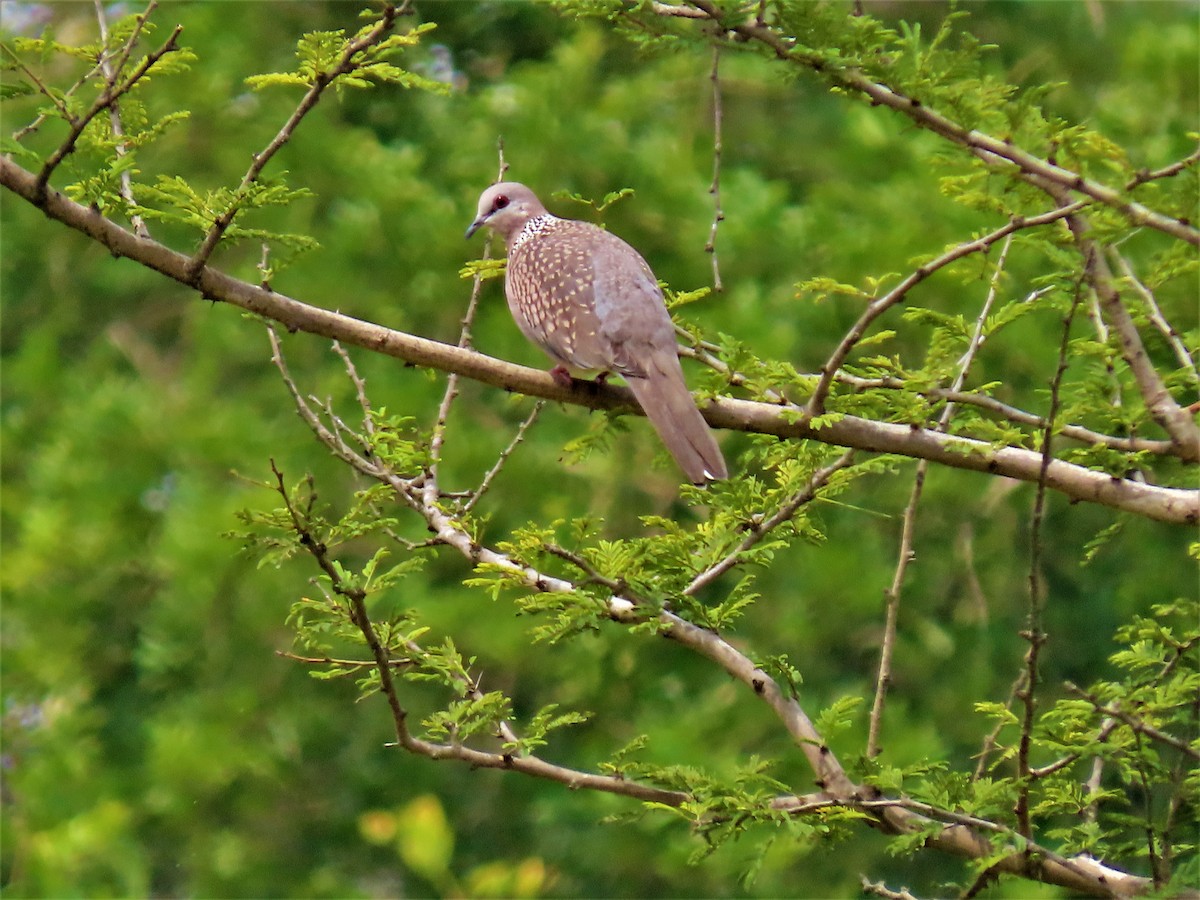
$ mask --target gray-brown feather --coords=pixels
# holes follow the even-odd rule
[[[623,376],[663,442],[688,477],[694,484],[728,477],[721,451],[687,388],[679,361],[673,325],[652,271],[639,254],[619,238],[591,224],[539,214],[506,234],[509,250],[505,287],[510,309],[521,331],[557,362],[575,370],[613,372]]]
[[[722,453],[684,381],[677,354],[673,351],[658,351],[646,361],[646,377],[627,377],[627,383],[666,447],[690,481],[696,484],[728,478],[728,474]]]

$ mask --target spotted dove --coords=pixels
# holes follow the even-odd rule
[[[508,254],[505,288],[510,310],[522,333],[556,361],[551,373],[563,385],[571,384],[570,370],[621,374],[660,437],[689,480],[697,484],[728,477],[723,455],[684,382],[673,326],[656,279],[645,260],[627,243],[596,225],[552,216],[529,188],[516,182],[492,184],[480,197],[477,217],[467,231],[467,238],[484,225],[505,238]]]

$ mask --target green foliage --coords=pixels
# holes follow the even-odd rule
[[[255,90],[278,86],[293,86],[310,87],[332,83],[339,89],[344,87],[367,88],[379,84],[392,83],[407,88],[417,88],[437,93],[446,93],[449,86],[416,74],[386,61],[387,57],[418,44],[422,36],[437,27],[434,23],[425,23],[404,34],[393,34],[378,43],[362,48],[363,40],[373,30],[374,25],[365,26],[349,41],[344,30],[309,32],[297,42],[296,56],[300,64],[294,72],[261,74],[246,78],[246,84]]]
[[[1019,771],[1024,710],[1009,698],[1021,669],[1032,487],[931,465],[915,524],[878,757],[860,752],[912,467],[867,451],[811,486],[842,452],[819,443],[731,433],[720,437],[737,477],[706,489],[682,488],[639,418],[548,407],[501,467],[495,465],[529,407],[464,381],[442,422],[443,377],[362,353],[357,381],[311,336],[284,339],[299,388],[351,451],[417,487],[437,469],[436,508],[472,559],[444,544],[393,485],[347,472],[298,422],[256,328],[74,238],[6,195],[3,360],[5,797],[0,879],[12,895],[665,895],[850,896],[864,871],[933,895],[974,878],[991,896],[1023,896],[1031,884],[987,869],[1012,851],[1087,853],[1176,890],[1195,880],[1197,621],[1193,534],[1049,492],[1039,560],[1048,600],[1029,772]],[[140,215],[156,239],[186,253],[224,221],[217,268],[250,269],[273,244],[264,277],[301,299],[453,343],[467,302],[459,276],[486,282],[472,337],[486,354],[535,362],[497,300],[503,260],[471,260],[460,238],[502,139],[511,174],[552,198],[579,201],[650,260],[698,362],[684,361],[696,394],[767,401],[798,422],[828,357],[867,306],[946,251],[1056,205],[1012,167],[916,128],[901,113],[856,102],[858,73],[953,120],[1108,185],[1163,214],[1197,221],[1197,166],[1150,178],[1194,149],[1196,108],[1194,16],[1164,5],[899,6],[851,16],[845,3],[768,2],[760,13],[787,52],[724,36],[760,9],[728,1],[717,29],[643,3],[559,2],[421,6],[439,21],[437,54],[426,22],[355,51],[376,25],[348,29],[337,5],[201,4],[174,8],[191,48],[166,54],[119,102],[120,134],[105,108],[83,128],[50,183],[109,217]],[[1082,258],[1062,222],[1016,231],[1001,263],[1000,243],[921,278],[853,347],[814,429],[859,418],[931,430],[947,408],[946,389],[963,378],[946,432],[1011,448],[1037,448],[1053,399],[1059,461],[1191,489],[1195,468],[1158,451],[1124,449],[1124,438],[1164,441],[1115,332],[1084,296],[1058,397],[1047,396],[1064,315],[1083,281]],[[143,63],[153,23],[126,16],[99,42],[91,7],[58,5],[43,36],[7,39],[0,78],[5,155],[36,172],[109,87],[96,60],[119,62],[118,85]],[[964,865],[929,851],[937,817],[883,841],[863,824],[874,811],[810,797],[814,779],[803,754],[752,692],[670,637],[671,616],[717,633],[801,706],[856,780],[920,814],[986,823],[992,851]],[[1197,352],[1196,250],[1094,202],[1086,211],[1093,232],[1131,267],[1108,260],[1150,360],[1181,407],[1195,401],[1195,376],[1176,348]],[[687,795],[680,805],[569,791],[561,784],[401,756],[385,694],[389,680],[421,740],[553,763]],[[712,45],[719,42],[723,150],[716,255],[725,290],[712,289]],[[227,477],[271,459],[290,477],[261,485]],[[214,538],[237,516],[243,555]],[[297,118],[301,92],[336,88]],[[1024,796],[1034,823],[1027,840],[1013,811]],[[246,172],[284,127],[267,170]]]
[[[289,189],[284,178],[285,172],[275,177],[261,179],[237,189],[218,188],[200,193],[178,176],[160,176],[154,185],[141,185],[135,192],[140,204],[131,211],[148,219],[178,223],[189,226],[203,234],[208,232],[216,221],[234,212],[276,206],[285,206],[313,195],[306,189]],[[280,244],[295,251],[310,251],[320,246],[316,240],[304,234],[273,232],[269,230],[231,225],[226,233],[231,240],[253,240]],[[142,205],[152,203],[157,206]]]

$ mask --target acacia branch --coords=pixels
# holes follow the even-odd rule
[[[394,659],[383,645],[366,609],[366,592],[345,585],[337,568],[329,558],[328,549],[309,529],[306,513],[296,509],[284,483],[282,475],[272,462],[277,492],[281,495],[299,542],[329,579],[333,591],[347,601],[350,620],[362,633],[374,659],[369,663],[380,675],[380,691],[386,699],[392,716],[397,745],[409,752],[436,760],[457,759],[476,767],[506,769],[561,783],[573,789],[583,788],[618,794],[640,800],[678,806],[688,799],[687,794],[630,781],[624,777],[599,775],[556,765],[529,754],[484,752],[458,743],[440,743],[427,741],[413,735],[407,725],[407,711],[400,701],[392,671],[413,664],[413,659],[422,656],[420,648],[406,641],[410,655],[402,660]],[[300,393],[287,368],[275,329],[268,328],[272,349],[272,359],[278,370],[298,412],[321,442],[336,455],[364,474],[376,479],[386,472],[398,493],[410,507],[420,510],[421,496],[418,480],[401,479],[381,464],[349,449],[340,438],[325,427]],[[504,740],[515,741],[517,737],[506,722],[500,721],[498,728]],[[464,685],[468,694],[479,695],[477,684],[469,683]],[[334,664],[360,666],[361,662],[333,660]],[[369,416],[369,407],[364,406],[364,414]],[[308,663],[326,661],[305,659]]]
[[[1085,700],[1093,706],[1097,712],[1111,719],[1118,720],[1134,731],[1173,748],[1193,760],[1200,762],[1200,753],[1187,742],[1163,731],[1134,716],[1114,705],[1106,704],[1094,694],[1084,690],[1073,684],[1068,682],[1066,686],[1067,691]]]
[[[1040,569],[1042,548],[1041,535],[1047,501],[1044,474],[1037,483],[1030,530],[1029,601],[1026,628],[1022,635],[1029,644],[1025,657],[1021,688],[1015,692],[1023,710],[1016,758],[1018,795],[1015,810],[1019,832],[1027,839],[1033,837],[1029,797],[1032,784],[1030,755],[1032,748],[1037,705],[1036,693],[1040,683],[1039,663],[1041,650],[1048,637],[1042,630],[1044,592]],[[1054,426],[1061,400],[1061,386],[1067,368],[1071,329],[1084,289],[1083,283],[1077,282],[1070,308],[1063,321],[1056,368],[1050,382],[1050,400],[1046,426],[1042,435],[1042,473],[1047,470],[1051,460]]]
[[[1046,427],[1045,417],[1012,406],[990,396],[966,391],[932,387],[916,392],[921,396],[958,405],[973,406],[992,413],[1011,422],[1041,430]],[[1092,446],[1102,445],[1109,448],[1129,452],[1144,452],[1156,455],[1176,455],[1174,445],[1169,441],[1130,436],[1120,436],[1102,433],[1083,426],[1060,423],[1057,427],[1060,436]],[[890,377],[878,378],[864,378],[840,372],[837,380],[859,389],[881,389],[902,390],[907,387],[902,380]]]
[[[836,461],[814,472],[807,483],[784,502],[770,516],[756,516],[754,520],[746,524],[746,535],[730,553],[695,576],[682,593],[686,596],[693,596],[739,563],[747,551],[759,543],[778,527],[794,518],[801,508],[817,497],[819,492],[837,472],[850,466],[854,460],[854,451],[850,450],[840,456]]]
[[[1015,217],[1008,223],[983,236],[957,245],[936,258],[920,266],[884,295],[873,300],[847,333],[821,369],[821,376],[806,407],[806,414],[815,418],[825,411],[825,402],[837,374],[856,345],[862,340],[871,324],[884,313],[905,299],[910,291],[937,271],[971,254],[985,252],[994,244],[1007,238],[1017,231],[1058,221],[1083,208],[1084,203],[1080,201],[1033,217]]]
[[[713,124],[713,174],[709,192],[713,196],[714,212],[708,239],[704,249],[712,257],[713,289],[719,292],[723,290],[716,245],[719,225],[724,219],[721,196],[721,168],[723,153],[723,110],[722,87],[719,73],[720,47],[715,44],[712,50],[712,64],[709,78],[712,84]]]
[[[1147,313],[1151,321],[1160,332],[1171,347],[1181,367],[1188,373],[1193,384],[1200,386],[1200,373],[1180,334],[1164,315],[1153,293],[1136,275],[1127,259],[1114,247],[1109,246],[1107,251],[1117,265],[1123,278],[1126,279],[1145,304]]]
[[[251,164],[234,194],[235,200],[226,211],[217,217],[208,231],[190,264],[189,275],[192,282],[196,279],[240,210],[240,199],[249,186],[256,182],[269,161],[290,139],[303,118],[315,107],[325,90],[343,76],[358,68],[357,56],[381,41],[394,27],[396,21],[404,10],[390,3],[385,3],[379,20],[371,30],[347,43],[336,65],[328,71],[316,72],[311,85],[299,104],[279,131],[264,149],[253,156]]]
[[[564,388],[547,373],[493,358],[474,351],[398,331],[310,305],[206,267],[193,283],[189,275],[191,259],[152,240],[143,238],[51,189],[39,195],[36,177],[10,160],[0,156],[0,183],[50,216],[105,246],[114,256],[129,258],[199,292],[205,299],[225,302],[280,323],[292,331],[304,331],[387,355],[411,364],[458,374],[497,388],[594,409],[619,409],[636,414],[640,409],[627,387],[578,381]],[[939,434],[929,429],[844,416],[815,428],[801,419],[800,410],[779,405],[718,397],[705,403],[700,409],[711,426],[772,435],[787,439],[813,439],[843,447],[922,458],[948,466],[1036,483],[1041,473],[1041,454],[1018,447],[995,447],[983,441]],[[1200,492],[1123,479],[1054,459],[1045,474],[1047,486],[1074,500],[1098,503],[1156,520],[1182,524],[1200,523]]]
[[[128,152],[118,101],[114,100],[109,107],[109,116],[112,133],[116,141],[114,149],[118,157],[124,157]],[[119,174],[120,194],[131,210],[138,205],[132,191],[132,175],[127,167]],[[99,64],[109,92],[115,90],[120,68],[113,66],[107,54],[103,53]],[[151,0],[144,12],[138,18],[138,24],[128,44],[122,60],[126,59],[135,39],[157,6],[157,0]],[[101,0],[94,0],[99,30],[102,41],[107,45],[109,33],[105,11]],[[143,237],[150,237],[149,232],[141,215],[134,212],[130,217],[130,223],[135,233]]]
[[[989,395],[943,387],[922,387],[914,392],[919,396],[961,406],[974,406],[1016,424],[1029,426],[1040,431],[1047,424],[1042,416],[1007,404]],[[1057,431],[1060,435],[1083,444],[1094,446],[1100,445],[1125,452],[1144,452],[1159,456],[1178,455],[1176,446],[1170,441],[1131,436],[1120,436],[1103,433],[1080,425],[1060,424]],[[751,379],[744,373],[733,369],[717,356],[722,348],[699,339],[687,329],[677,326],[675,332],[689,344],[680,347],[680,355],[697,361],[723,375],[731,387],[746,387]],[[892,390],[912,390],[911,386],[899,378],[888,376],[870,378],[854,375],[839,369],[834,380],[860,391],[873,389]],[[772,405],[790,406],[788,399],[777,391],[757,387],[758,395]],[[799,373],[799,378],[819,380],[820,374]]]
[[[1181,459],[1192,462],[1200,460],[1200,431],[1189,412],[1179,406],[1166,387],[1147,354],[1136,325],[1115,287],[1112,273],[1096,240],[1092,237],[1090,224],[1083,214],[1074,213],[1066,219],[1084,263],[1084,274],[1096,294],[1105,315],[1117,334],[1123,357],[1129,366],[1151,416],[1168,433]],[[1065,192],[1058,191],[1059,196],[1065,199]]]
[[[182,25],[178,25],[161,47],[148,54],[130,75],[122,82],[109,82],[86,112],[80,116],[67,119],[70,127],[67,137],[45,162],[35,180],[36,194],[44,196],[49,191],[48,182],[54,171],[69,154],[73,152],[80,136],[93,119],[103,111],[112,107],[117,100],[135,86],[166,55],[178,49],[176,42],[183,29]],[[146,21],[142,18],[124,46],[122,56],[115,68],[120,73]]]
[[[767,48],[783,61],[819,72],[838,87],[864,95],[874,103],[897,111],[919,126],[969,150],[987,164],[1006,163],[1015,167],[1017,176],[1038,187],[1047,182],[1118,210],[1134,224],[1153,228],[1196,246],[1200,246],[1200,232],[1185,221],[1160,213],[1130,199],[1121,191],[1095,181],[1036,156],[1007,141],[961,125],[925,105],[922,101],[869,78],[854,68],[835,69],[824,60],[793,45],[791,40],[770,26],[751,20],[735,23],[724,20],[724,12],[711,0],[687,0],[691,6],[701,11],[741,41],[753,41]]]
[[[778,797],[769,802],[772,808],[801,814],[835,806],[867,811],[884,830],[895,833],[926,832],[926,845],[948,853],[975,859],[994,856],[995,848],[987,835],[1010,836],[1010,830],[995,823],[906,799],[881,798],[871,789],[860,786],[850,778],[794,696],[717,633],[687,621],[666,609],[656,612],[662,635],[709,659],[746,686],[773,711],[813,769],[819,793],[804,796]],[[399,500],[422,518],[437,543],[456,551],[475,568],[481,565],[503,571],[530,591],[578,594],[581,585],[540,571],[476,541],[457,518],[446,513],[436,500],[437,490],[427,472],[410,479],[399,476],[379,460],[351,452],[347,460],[358,471],[393,488]],[[533,756],[488,753],[458,744],[436,744],[413,737],[404,726],[404,713],[397,700],[392,706],[397,720],[398,744],[410,752],[433,759],[455,759],[476,767],[507,769],[565,784],[570,787],[604,791],[671,806],[680,806],[692,799],[688,794],[630,782],[621,777],[599,776],[555,765]],[[994,863],[997,870],[1061,885],[1096,896],[1125,896],[1147,890],[1150,881],[1118,871],[1087,857],[1066,859],[1030,842],[1036,856],[1021,852],[1008,853]],[[346,446],[320,424],[281,365],[293,401],[318,438],[340,456]],[[644,605],[616,594],[617,583],[607,582],[614,593],[607,602],[608,616],[615,622],[630,624],[645,622]],[[387,692],[394,661],[376,647],[372,648]]]
[[[928,460],[921,460],[918,464],[909,498],[902,521],[900,546],[891,584],[885,592],[885,622],[874,696],[869,722],[866,752],[870,758],[879,755],[883,713],[891,679],[891,670],[898,624],[900,602],[907,569],[915,557],[914,542],[916,513],[922,495],[929,464]],[[965,383],[973,361],[983,343],[987,319],[996,299],[1012,241],[1012,233],[1006,236],[971,337],[950,387],[952,393],[960,392]],[[936,430],[942,434],[948,429],[955,407],[954,402],[947,402],[936,422]]]

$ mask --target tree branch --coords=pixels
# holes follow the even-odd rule
[[[162,46],[149,54],[123,82],[110,81],[83,116],[69,118],[70,129],[67,137],[42,166],[35,183],[36,193],[44,196],[48,191],[48,181],[55,170],[68,155],[74,151],[77,141],[90,122],[103,110],[111,108],[116,101],[135,86],[153,67],[162,57],[178,49],[176,43],[182,29],[181,25],[175,28]],[[143,16],[125,44],[121,59],[115,67],[117,74],[122,70],[145,23]]]
[[[1050,183],[1118,210],[1131,222],[1161,231],[1195,246],[1200,246],[1200,231],[1185,222],[1160,213],[1129,199],[1122,192],[1063,168],[1023,150],[1012,143],[973,129],[968,129],[928,107],[918,99],[871,80],[853,68],[833,70],[825,61],[793,47],[787,38],[769,26],[751,20],[735,24],[724,20],[724,12],[711,0],[688,0],[689,4],[742,40],[754,41],[768,48],[781,60],[820,72],[837,86],[866,96],[875,104],[886,106],[904,115],[917,125],[967,149],[987,163],[1005,162],[1015,166],[1019,177],[1033,184]]]
[[[892,582],[885,594],[885,623],[873,702],[870,714],[866,752],[870,758],[880,753],[880,740],[884,707],[891,680],[891,667],[898,625],[899,609],[905,576],[910,562],[915,558],[914,541],[916,512],[922,495],[929,464],[928,460],[921,460],[918,464],[908,503],[903,516],[900,545]],[[991,278],[988,291],[976,320],[972,335],[950,388],[951,393],[959,393],[965,383],[973,361],[983,343],[986,322],[998,294],[1000,279],[1005,267],[1012,240],[1011,232],[1005,237],[1002,249]],[[941,411],[935,429],[942,434],[948,429],[954,410],[954,402],[948,402]]]
[[[565,388],[545,372],[498,360],[473,351],[386,328],[298,301],[206,267],[194,284],[189,279],[191,258],[137,235],[51,189],[39,195],[36,177],[7,158],[0,157],[0,183],[53,218],[101,243],[115,256],[128,258],[196,290],[207,300],[223,301],[281,323],[290,329],[319,335],[388,355],[410,364],[452,372],[498,388],[593,409],[620,409],[637,413],[638,407],[628,388],[582,381]],[[817,429],[800,420],[800,409],[721,397],[710,401],[700,410],[714,427],[769,434],[782,438],[806,438],[855,449],[923,458],[948,466],[993,474],[1033,483],[1041,474],[1041,454],[1015,447],[996,448],[982,441],[942,435],[927,429],[844,416]],[[1094,502],[1157,520],[1182,524],[1200,522],[1200,491],[1158,486],[1116,477],[1054,459],[1045,474],[1047,486],[1075,500]]]
[[[1081,214],[1072,214],[1066,219],[1084,263],[1084,274],[1095,291],[1106,316],[1117,333],[1123,356],[1131,371],[1151,415],[1164,429],[1178,449],[1178,455],[1187,462],[1200,461],[1200,431],[1190,414],[1175,401],[1159,376],[1146,352],[1139,333],[1114,284],[1112,273],[1097,242],[1091,236],[1091,228],[1086,217]]]
[[[664,608],[656,614],[662,628],[660,633],[712,661],[747,687],[775,713],[815,773],[818,794],[773,798],[770,806],[798,814],[838,806],[861,810],[874,816],[881,827],[892,832],[928,831],[927,846],[972,859],[994,856],[995,850],[987,834],[1009,836],[1012,832],[1002,825],[907,799],[879,798],[875,792],[852,781],[796,699],[749,658],[714,631],[692,624]],[[437,501],[438,491],[427,471],[413,479],[400,477],[379,460],[352,453],[345,455],[346,445],[321,424],[281,366],[288,388],[301,415],[325,445],[365,475],[393,487],[399,501],[416,512],[435,536],[435,541],[460,553],[469,564],[507,571],[529,589],[541,592],[578,593],[579,584],[541,572],[475,540],[456,517],[445,512]],[[389,698],[397,724],[398,741],[405,750],[434,759],[455,759],[479,767],[509,769],[579,788],[599,790],[678,807],[692,798],[683,793],[629,782],[622,778],[593,775],[550,764],[533,756],[488,753],[456,744],[435,744],[413,737],[404,726],[404,711]],[[996,870],[1033,878],[1100,896],[1123,896],[1146,890],[1150,881],[1115,870],[1087,857],[1064,858],[1030,842],[1036,853],[1011,852],[994,863]],[[646,620],[640,604],[614,592],[606,603],[611,620],[632,625]],[[373,645],[373,650],[386,693],[394,661]]]
[[[118,139],[115,145],[115,151],[118,157],[124,157],[128,151],[118,101],[114,100],[109,109],[110,125],[114,137]],[[106,53],[101,56],[99,64],[107,86],[106,90],[114,92],[119,74]],[[132,193],[132,177],[129,169],[124,169],[120,175],[120,194],[131,209],[136,208],[137,202]],[[105,10],[101,0],[93,0],[101,39],[107,44],[109,35]],[[150,237],[149,231],[141,215],[134,213],[129,217],[134,232],[143,237]],[[139,18],[139,24],[134,36],[140,31],[157,6],[157,0],[152,0]]]
[[[239,198],[248,187],[256,181],[269,161],[289,140],[302,119],[315,107],[325,90],[341,77],[357,68],[356,56],[383,40],[404,10],[386,2],[379,20],[369,32],[347,43],[337,64],[330,71],[317,73],[312,84],[297,107],[269,144],[252,158],[252,162],[233,196]],[[240,210],[239,199],[214,221],[189,265],[189,283],[195,282],[200,272],[204,268],[219,242]]]
[[[711,255],[713,276],[713,289],[719,292],[723,290],[716,245],[719,225],[724,219],[721,197],[721,168],[723,153],[723,113],[722,90],[719,72],[720,55],[721,51],[719,44],[712,47],[712,64],[709,78],[712,84],[713,124],[713,174],[709,192],[713,196],[714,212],[708,239],[705,245],[705,251]]]
[[[1083,207],[1082,201],[1066,207],[1060,207],[1035,217],[1017,218],[985,235],[957,245],[936,258],[920,266],[884,295],[873,300],[847,333],[821,369],[821,376],[806,407],[806,414],[813,417],[821,415],[825,409],[825,402],[837,374],[857,343],[862,340],[871,324],[887,310],[904,300],[911,290],[934,273],[956,261],[974,253],[985,252],[994,244],[1007,238],[1017,231],[1058,221]]]
[[[1200,753],[1187,742],[1165,732],[1128,713],[1114,705],[1105,704],[1094,694],[1084,690],[1073,684],[1068,682],[1066,686],[1067,691],[1082,698],[1092,705],[1098,713],[1123,723],[1133,731],[1143,734],[1156,741],[1171,747],[1195,761],[1200,762]]]

